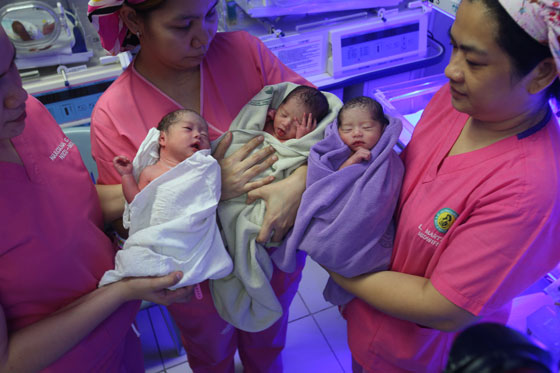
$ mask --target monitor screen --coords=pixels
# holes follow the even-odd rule
[[[419,48],[419,41],[420,37],[419,33],[420,27],[420,23],[413,23],[379,30],[349,35],[341,38],[341,63],[342,67],[351,66],[360,63],[382,59],[393,56],[398,56],[410,52],[417,52]]]

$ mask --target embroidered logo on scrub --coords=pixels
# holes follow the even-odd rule
[[[441,233],[446,233],[455,221],[458,215],[455,211],[449,208],[444,208],[439,210],[437,214],[435,215],[434,220],[434,224],[436,229]]]

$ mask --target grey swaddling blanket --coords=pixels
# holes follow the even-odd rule
[[[393,149],[398,140],[402,127],[401,120],[386,116],[390,121],[378,142],[372,149],[370,161],[352,165],[338,170],[341,165],[351,154],[350,148],[341,141],[336,123],[330,124],[325,133],[325,139],[313,146],[308,161],[307,187],[303,195],[294,226],[280,247],[272,254],[272,258],[277,266],[284,271],[291,272],[295,269],[296,249],[306,251],[316,262],[329,269],[346,277],[353,277],[369,272],[387,269],[390,263],[394,234],[393,215],[399,195],[404,169],[402,162]],[[344,290],[329,278],[323,294],[326,300],[336,305],[346,304],[354,296]]]
[[[255,241],[262,224],[265,211],[265,201],[258,200],[248,206],[246,202],[247,194],[236,198],[219,202],[218,213],[229,252],[234,261],[234,269],[232,274],[222,279],[211,281],[210,287],[216,308],[223,319],[240,329],[253,332],[265,330],[282,316],[282,308],[270,284],[273,271],[273,265],[266,248]],[[336,96],[327,92],[323,92],[327,98],[330,110],[326,117],[319,123],[314,131],[299,139],[291,139],[282,143],[273,136],[263,131],[268,107],[277,108],[283,99],[296,85],[292,83],[282,83],[264,87],[240,112],[231,125],[230,129],[233,135],[233,141],[225,156],[234,152],[257,135],[264,135],[264,141],[255,151],[270,144],[275,148],[278,159],[269,169],[257,176],[258,179],[272,174],[276,180],[282,180],[306,162],[311,146],[323,138],[323,133],[328,123],[333,122],[342,104]],[[221,138],[211,144],[214,150]]]

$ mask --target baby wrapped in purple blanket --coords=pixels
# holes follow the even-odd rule
[[[390,263],[394,236],[393,214],[398,198],[405,167],[393,148],[397,142],[402,128],[401,120],[384,116],[382,106],[368,97],[358,97],[347,102],[339,112],[338,120],[327,127],[324,139],[313,146],[308,159],[307,187],[303,195],[294,227],[283,243],[271,256],[277,266],[284,271],[291,272],[295,269],[295,250],[305,250],[317,263],[345,277],[354,277],[365,273],[387,269]],[[343,305],[354,297],[329,279],[323,293],[326,300],[336,305]]]

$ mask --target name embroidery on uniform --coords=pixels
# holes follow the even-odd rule
[[[418,231],[417,235],[422,239],[428,243],[436,247],[439,246],[440,243],[443,238],[444,237],[440,235],[435,232],[432,231],[428,228],[424,228],[422,224],[421,223],[418,227]]]
[[[456,220],[458,216],[457,212],[449,208],[443,208],[437,212],[434,218],[434,224],[436,229],[441,233],[446,233]]]
[[[57,146],[53,151],[49,157],[52,160],[50,161],[54,161],[58,158],[62,160],[66,157],[70,149],[75,145],[68,137],[64,137],[63,140]]]

